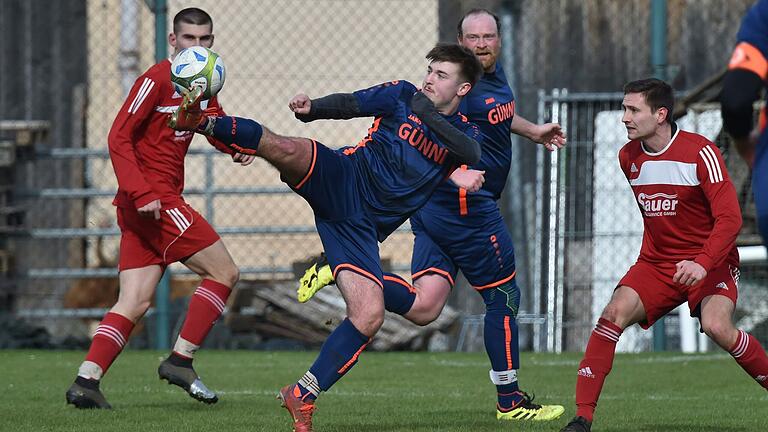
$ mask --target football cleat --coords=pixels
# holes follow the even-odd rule
[[[168,120],[168,126],[176,130],[185,131],[196,131],[204,120],[204,113],[201,108],[200,105],[202,99],[203,91],[200,87],[194,86],[189,91],[184,94],[182,101],[178,109],[171,114]]]
[[[511,409],[502,411],[497,405],[497,420],[520,420],[543,421],[550,421],[559,418],[564,412],[564,407],[559,405],[539,405],[532,402],[534,398],[523,392],[523,399]]]
[[[174,365],[167,359],[160,364],[158,371],[159,379],[168,381],[169,384],[173,384],[178,386],[185,390],[192,398],[207,404],[215,404],[218,400],[217,395],[206,387],[192,367],[186,367]]]
[[[324,253],[321,253],[319,259],[309,267],[301,278],[299,287],[297,291],[297,298],[300,303],[304,303],[310,300],[319,290],[328,285],[335,283],[330,266]]]
[[[72,384],[66,393],[66,398],[67,404],[71,404],[80,409],[112,409],[111,405],[107,401],[99,389],[99,382],[94,380],[88,380],[95,383],[94,387],[80,385],[77,381]]]
[[[591,432],[591,422],[585,419],[584,417],[579,416],[574,418],[564,427],[559,432]]]
[[[307,403],[301,400],[298,391],[298,387],[295,385],[288,385],[280,389],[276,399],[281,400],[281,406],[287,409],[293,420],[293,432],[312,432],[312,416],[315,409],[314,403]]]

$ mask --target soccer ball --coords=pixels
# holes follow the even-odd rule
[[[186,93],[188,89],[194,86],[200,86],[203,90],[203,99],[209,99],[217,94],[221,89],[225,80],[225,68],[221,57],[214,52],[206,48],[199,46],[194,46],[183,50],[176,56],[171,65],[171,80],[176,91],[180,94]]]

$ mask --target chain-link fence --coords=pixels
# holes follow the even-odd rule
[[[501,16],[504,66],[516,96],[518,113],[529,119],[562,121],[569,135],[569,149],[558,154],[554,168],[542,151],[516,137],[509,183],[501,204],[516,246],[518,281],[523,290],[521,311],[549,316],[544,325],[521,326],[522,347],[581,350],[594,322],[594,293],[615,282],[619,265],[600,261],[611,254],[633,257],[632,233],[601,203],[628,192],[624,186],[602,186],[602,171],[615,169],[615,154],[608,146],[625,142],[603,123],[615,121],[605,113],[619,109],[617,95],[568,96],[537,93],[542,89],[565,87],[577,92],[616,91],[626,81],[649,75],[649,1],[562,0],[541,2],[517,0],[315,0],[240,0],[223,2],[206,0],[193,4],[209,12],[214,21],[215,50],[223,57],[229,74],[220,98],[226,112],[255,118],[281,134],[313,137],[332,147],[354,144],[366,133],[370,119],[299,124],[285,106],[289,98],[300,91],[315,96],[361,88],[397,78],[420,83],[425,65],[424,55],[438,40],[455,41],[456,20],[470,7],[489,7]],[[6,218],[0,249],[0,269],[5,269],[0,292],[4,308],[45,327],[59,341],[71,336],[88,339],[86,324],[72,317],[99,317],[115,300],[118,235],[111,203],[117,184],[106,151],[108,130],[133,80],[155,62],[155,16],[150,5],[167,3],[166,30],[170,32],[173,15],[190,4],[181,1],[101,0],[0,0],[0,119],[26,120],[1,132],[0,144],[20,141],[17,132],[47,129],[47,135],[34,132],[35,152],[20,152],[12,168],[3,172],[3,206],[26,209]],[[277,172],[261,159],[244,169],[215,151],[203,140],[195,140],[187,157],[185,198],[218,229],[246,280],[293,280],[293,264],[321,250],[308,205],[280,182]],[[669,77],[678,89],[690,88],[725,65],[740,19],[751,0],[729,2],[669,0]],[[382,244],[381,256],[402,274],[408,275],[412,241],[407,225]],[[465,314],[483,313],[481,298],[459,283],[449,303]],[[172,287],[195,285],[196,279],[179,264],[172,266]],[[470,349],[482,349],[479,325],[461,330]],[[108,294],[83,304],[75,294],[80,290]],[[744,266],[743,279],[757,273]],[[671,339],[677,326],[668,326]],[[610,250],[623,244],[627,251]]]
[[[621,120],[621,93],[569,93],[564,90],[556,90],[549,94],[540,94],[541,120],[560,121],[568,133],[569,143],[566,151],[550,155],[540,153],[537,243],[541,246],[536,255],[534,275],[539,275],[536,284],[546,287],[544,304],[548,318],[547,339],[549,350],[582,350],[596,322],[618,282],[638,257],[643,234],[643,222],[632,192],[618,164],[617,156],[620,149],[627,141],[625,128]],[[717,144],[724,156],[728,170],[736,188],[744,217],[744,226],[737,242],[742,248],[759,244],[750,184],[749,170],[733,149],[723,131],[719,104],[693,104],[677,122],[681,129],[701,134]],[[739,282],[739,301],[736,314],[737,326],[751,332],[759,339],[768,341],[768,291],[767,266],[764,258],[754,258],[747,248],[744,255]],[[664,319],[667,348],[705,351],[712,348],[705,338],[697,336],[698,324],[689,317],[690,312],[686,304],[671,313]],[[638,351],[651,349],[653,333],[633,325],[624,332],[618,346],[619,350]]]
[[[87,18],[85,85],[72,90],[80,95],[69,106],[75,126],[66,142],[38,143],[37,157],[16,165],[25,182],[15,198],[24,199],[31,211],[25,222],[25,235],[13,239],[18,279],[12,307],[19,316],[36,319],[58,339],[72,334],[87,335],[85,327],[71,316],[99,317],[114,301],[117,253],[119,237],[112,200],[117,184],[108,156],[106,138],[114,118],[135,78],[155,62],[155,20],[148,4],[139,0],[107,1],[83,1]],[[226,62],[228,82],[218,97],[226,112],[256,118],[279,134],[313,137],[331,147],[354,145],[365,135],[372,119],[303,124],[295,120],[286,102],[300,91],[314,97],[336,92],[347,92],[396,79],[405,79],[420,85],[426,63],[424,55],[437,42],[438,4],[434,0],[372,2],[283,0],[278,2],[256,1],[206,1],[195,3],[214,18],[215,49]],[[203,140],[195,139],[186,160],[185,199],[217,228],[245,279],[292,280],[294,263],[322,251],[309,206],[281,182],[277,171],[260,158],[246,169],[215,151]],[[394,269],[408,273],[412,240],[406,226],[383,243],[381,255]],[[186,279],[195,279],[180,263],[169,267],[174,277],[171,286],[185,284]],[[173,15],[189,4],[172,0],[167,2],[167,30],[171,32]],[[40,170],[48,170],[52,175],[39,175]],[[105,291],[104,299],[92,292]],[[81,290],[90,300],[81,299]]]

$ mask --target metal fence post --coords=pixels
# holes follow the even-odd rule
[[[666,48],[667,40],[667,4],[666,0],[653,0],[651,6],[651,60],[654,71],[654,76],[659,79],[666,80],[667,56]],[[660,318],[653,326],[653,345],[654,351],[666,351],[666,328],[664,318]]]
[[[166,269],[157,287],[155,296],[156,318],[156,349],[161,350],[166,350],[170,348],[170,315],[169,311],[170,299],[170,269]],[[163,60],[168,56],[167,47],[166,35],[167,29],[167,7],[166,0],[154,0],[152,6],[155,16],[155,58],[158,63]]]

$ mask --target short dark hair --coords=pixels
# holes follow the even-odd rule
[[[443,44],[437,45],[427,53],[426,58],[431,62],[449,62],[459,65],[459,72],[462,78],[469,82],[473,87],[481,76],[483,72],[483,66],[471,50],[457,44]]]
[[[458,22],[457,31],[458,37],[463,37],[463,31],[462,27],[465,20],[467,17],[475,15],[486,14],[494,18],[496,24],[497,30],[497,34],[501,34],[501,28],[500,21],[499,17],[488,9],[480,8],[473,8],[466,13]]]
[[[625,95],[629,93],[640,93],[644,95],[647,104],[651,107],[652,111],[656,111],[660,108],[666,108],[668,112],[666,120],[671,124],[673,121],[672,116],[674,105],[674,93],[671,86],[663,80],[652,78],[647,78],[626,83],[623,89]]]
[[[180,11],[174,16],[173,23],[173,29],[174,33],[178,33],[180,23],[199,25],[209,25],[212,32],[213,28],[213,24],[211,16],[203,10],[195,7],[187,8]]]

